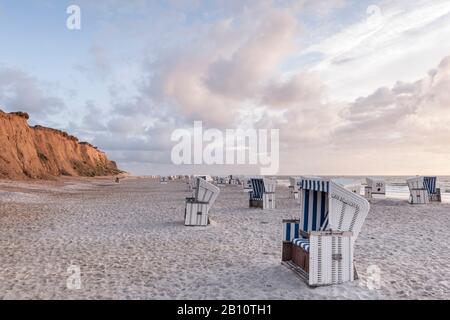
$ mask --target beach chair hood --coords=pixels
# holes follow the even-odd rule
[[[196,201],[208,203],[210,207],[213,205],[217,198],[220,192],[220,189],[216,186],[209,182],[201,178],[197,178],[197,188],[195,196]]]

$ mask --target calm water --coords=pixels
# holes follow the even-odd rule
[[[385,180],[387,185],[386,188],[386,198],[401,199],[407,200],[409,197],[409,190],[406,184],[406,179],[412,176],[389,176],[385,177],[378,177]],[[438,176],[437,187],[441,189],[442,202],[450,203],[450,176]],[[289,186],[289,177],[285,176],[279,176],[278,181],[280,185]],[[365,177],[357,176],[346,176],[345,178],[353,179],[359,181],[363,184],[365,184]],[[364,194],[364,190],[365,189],[361,188],[361,194]],[[337,177],[328,177],[331,178],[339,178]]]

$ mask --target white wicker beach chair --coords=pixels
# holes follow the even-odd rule
[[[354,280],[356,272],[354,267],[353,258],[354,243],[368,214],[370,207],[368,201],[358,194],[338,183],[333,180],[311,177],[302,179],[302,189],[301,220],[283,220],[283,245],[282,260],[284,264],[292,269],[311,286],[332,285]]]
[[[427,204],[430,202],[441,202],[441,189],[436,187],[437,179],[436,177],[428,177],[418,176],[411,178],[407,179],[407,184],[410,192],[409,203],[412,204]]]
[[[209,182],[201,178],[196,178],[196,188],[194,192],[194,197],[186,198],[185,221],[185,226],[207,226],[209,223],[209,210],[213,205],[217,198],[220,192],[220,189]]]

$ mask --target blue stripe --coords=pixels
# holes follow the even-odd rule
[[[308,231],[308,224],[309,202],[309,190],[305,190],[304,208],[304,229],[302,230],[307,231]]]
[[[286,226],[286,239],[284,240],[289,241],[291,238],[291,223],[287,223]]]
[[[253,199],[258,200],[262,199],[262,196],[264,192],[264,184],[263,179],[251,179],[252,188],[253,192],[250,193],[250,198]]]
[[[313,193],[313,211],[312,230],[315,231],[317,230],[317,225],[316,227],[317,221],[317,201],[318,193],[319,192],[315,191]]]
[[[323,225],[325,218],[326,201],[326,193],[324,192],[322,192],[321,197],[321,217],[320,221],[321,225]]]
[[[436,192],[436,177],[424,177],[424,187],[428,190],[429,194],[435,194]]]
[[[299,224],[297,223],[295,223],[294,228],[294,237],[297,238],[299,237]]]

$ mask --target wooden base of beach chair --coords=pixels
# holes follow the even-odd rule
[[[249,207],[252,208],[259,208],[263,209],[263,200],[259,200],[251,199],[249,201]]]
[[[441,192],[440,188],[436,188],[436,193],[434,194],[429,195],[429,201],[432,202],[441,202]]]
[[[283,241],[282,250],[282,261],[288,261],[292,260],[292,247],[293,245],[291,241]]]
[[[310,259],[309,253],[304,250],[301,247],[294,245],[292,247],[292,259],[291,261],[297,266],[303,270],[304,272],[309,273],[309,257]]]

